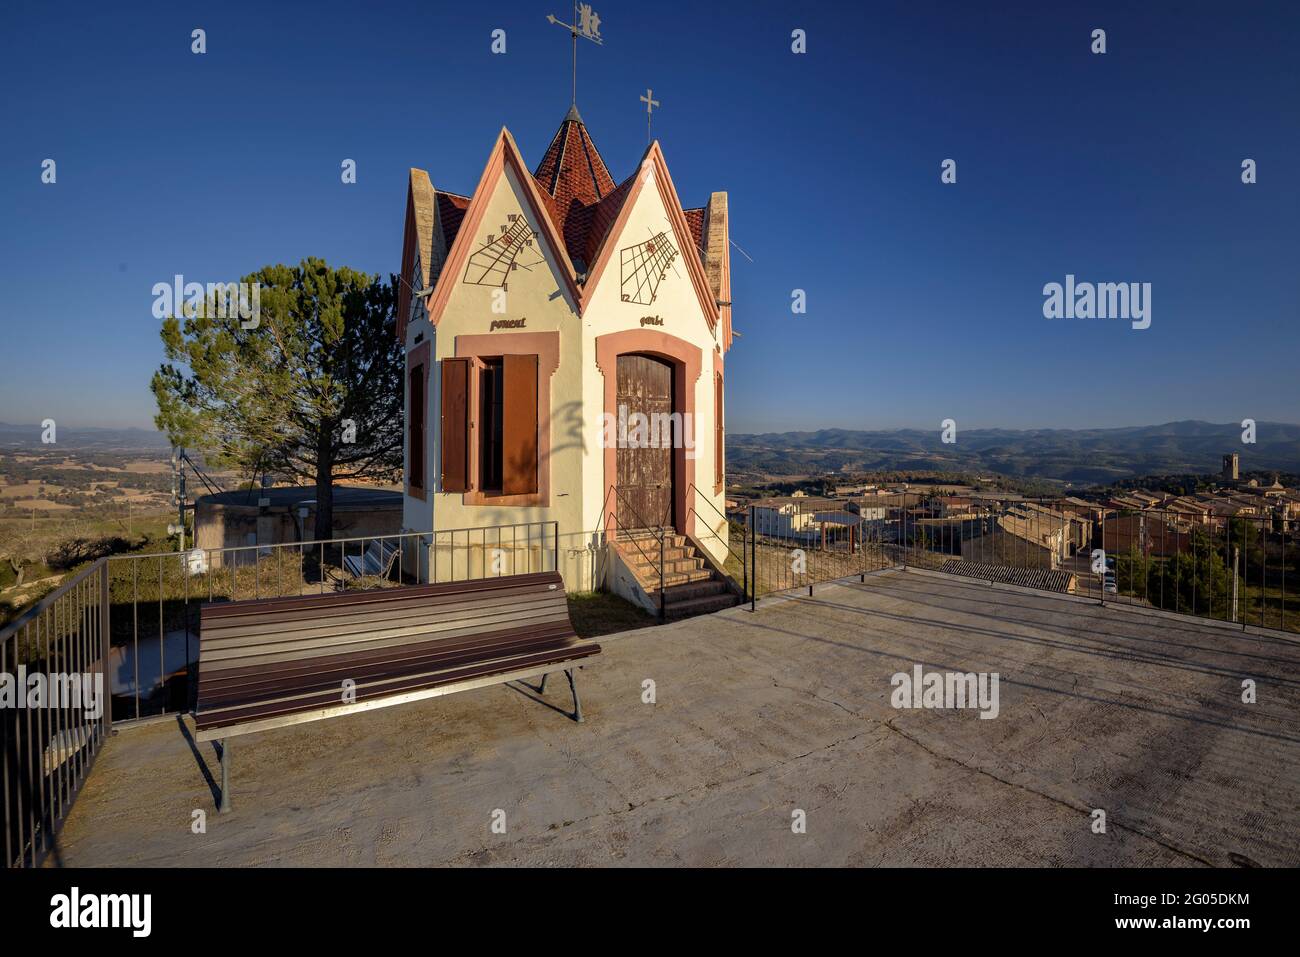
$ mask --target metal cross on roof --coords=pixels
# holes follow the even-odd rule
[[[652,90],[647,87],[646,95],[639,97],[640,101],[645,102],[647,106],[647,143],[651,143],[651,134],[650,129],[652,109],[661,105],[659,101],[652,98]]]
[[[580,36],[602,46],[603,40],[600,34],[601,18],[589,3],[579,3],[575,0],[572,24],[565,23],[553,15],[547,15],[548,22],[562,26],[571,31],[573,50],[572,54],[573,70],[573,106],[576,107],[576,75],[577,41]]]

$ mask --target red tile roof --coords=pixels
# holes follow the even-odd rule
[[[561,125],[533,175],[546,201],[553,219],[563,238],[570,257],[581,273],[590,261],[587,255],[589,234],[596,206],[615,191],[615,184],[576,109],[572,108]]]
[[[548,147],[533,175],[547,210],[563,239],[570,258],[580,275],[594,262],[628,194],[636,172],[616,186],[577,110],[572,107]],[[470,198],[438,191],[439,216],[449,248],[464,217]],[[684,210],[696,246],[703,253],[703,234],[706,209]]]
[[[683,210],[687,222],[697,249],[703,254],[705,250],[703,237],[706,209],[703,207],[699,208]]]
[[[635,172],[617,186],[613,191],[593,207],[588,222],[588,230],[582,258],[585,263],[589,265],[595,261],[603,243],[618,216],[635,178]]]
[[[459,229],[470,202],[470,198],[438,190],[435,194],[438,207],[438,219],[443,231],[446,247],[450,247]]]

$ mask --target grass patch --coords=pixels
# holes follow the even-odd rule
[[[569,613],[576,632],[581,638],[590,638],[654,625],[656,620],[642,609],[614,594],[601,592],[570,593],[567,597]]]

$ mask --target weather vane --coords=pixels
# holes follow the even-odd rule
[[[573,105],[576,109],[576,77],[577,41],[580,36],[600,45],[604,45],[600,32],[601,19],[589,3],[579,3],[575,0],[572,24],[565,23],[553,15],[547,15],[548,22],[562,26],[569,30],[571,34],[573,47],[572,57],[573,61]]]
[[[638,99],[646,103],[647,121],[647,144],[651,143],[651,131],[650,129],[652,109],[661,105],[659,101],[652,98],[652,90],[647,88],[646,94]]]

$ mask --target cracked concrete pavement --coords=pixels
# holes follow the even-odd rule
[[[556,710],[569,705],[565,683],[551,681],[544,703],[522,686],[503,686],[235,739],[232,746],[234,812],[219,816],[213,807],[217,761],[211,744],[195,748],[177,721],[121,730],[104,748],[48,863],[72,866],[441,865],[843,865],[1212,866],[1300,864],[1300,644],[1277,637],[916,571],[894,571],[792,597],[600,640],[606,650],[578,675],[587,722],[577,726]],[[890,676],[920,663],[926,670],[1000,673],[1000,717],[981,721],[976,710],[899,710],[890,706]],[[1241,703],[1243,678],[1258,682],[1258,703]],[[1092,809],[1106,810],[1106,834],[1092,833]],[[207,833],[192,834],[193,810],[206,811]],[[793,811],[806,812],[806,834],[792,832]],[[644,680],[655,681],[656,704],[642,703]],[[505,814],[506,834],[490,830],[497,809]]]

